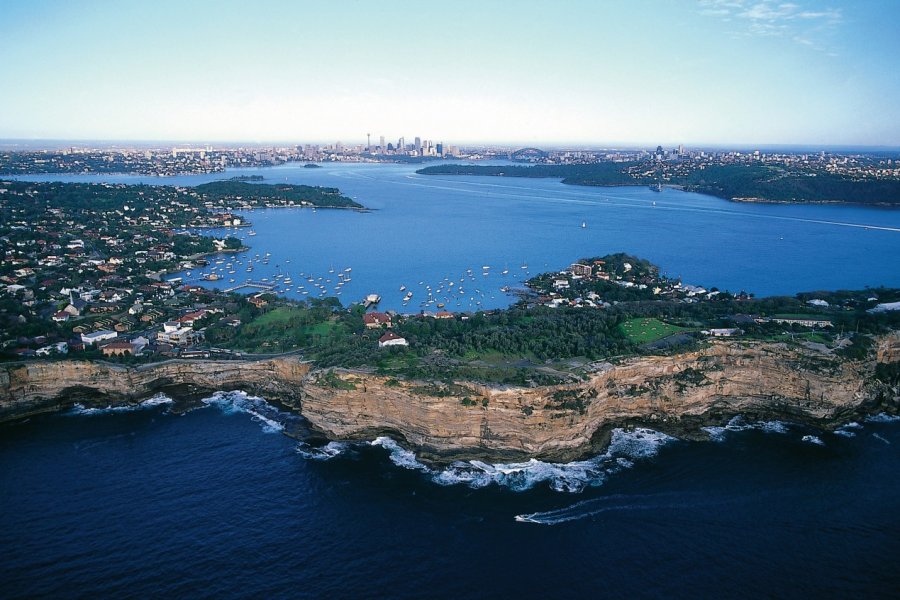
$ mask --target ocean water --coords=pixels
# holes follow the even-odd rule
[[[260,399],[230,392],[209,397],[195,411],[175,415],[162,397],[135,410],[82,410],[0,426],[0,576],[2,597],[296,597],[487,598],[664,597],[895,597],[900,581],[895,559],[900,548],[898,461],[900,423],[885,417],[849,424],[838,434],[813,431],[786,423],[747,423],[738,419],[715,431],[711,442],[682,442],[648,430],[616,433],[610,450],[601,457],[568,465],[460,463],[448,468],[430,468],[388,439],[314,447],[281,434],[293,418]]]
[[[264,176],[266,181],[335,186],[373,211],[365,213],[340,210],[278,209],[249,211],[255,237],[246,229],[229,230],[252,247],[248,253],[224,257],[222,264],[180,275],[186,280],[224,289],[251,279],[275,281],[277,275],[290,276],[293,284],[287,294],[297,298],[337,293],[345,306],[374,292],[382,296],[381,308],[413,313],[424,309],[435,310],[438,302],[455,311],[508,306],[516,298],[500,288],[514,289],[532,274],[564,268],[578,258],[622,251],[644,257],[659,265],[667,275],[681,277],[687,283],[767,295],[826,289],[900,286],[900,210],[830,205],[767,205],[734,203],[708,196],[671,190],[654,192],[645,187],[597,188],[563,185],[558,180],[415,175],[416,165],[342,164],[309,170],[297,165],[231,171],[221,174],[159,178],[136,176],[30,176],[29,180],[98,181],[190,185],[242,174]],[[200,282],[201,273],[213,270],[223,278],[216,282]],[[338,290],[341,272],[351,279]],[[423,306],[430,289],[434,303]],[[407,290],[414,294],[408,303],[402,302]]]

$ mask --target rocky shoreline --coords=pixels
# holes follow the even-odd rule
[[[69,409],[76,403],[91,407],[134,405],[153,394],[164,393],[180,401],[220,391],[242,390],[277,403],[306,418],[312,432],[331,440],[359,440],[388,435],[426,460],[443,463],[459,459],[570,461],[601,452],[607,446],[614,427],[647,427],[684,439],[705,439],[704,425],[722,425],[737,414],[753,420],[785,420],[827,429],[872,412],[900,412],[900,386],[876,379],[875,365],[900,362],[900,334],[879,338],[876,349],[866,361],[848,361],[815,349],[775,343],[727,340],[715,342],[700,350],[671,356],[634,357],[617,364],[604,364],[584,382],[531,388],[488,386],[471,382],[452,383],[403,381],[359,371],[322,370],[296,356],[240,361],[169,361],[134,367],[77,360],[13,363],[0,366],[0,422]]]

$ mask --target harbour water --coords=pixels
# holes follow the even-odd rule
[[[900,519],[897,512],[900,423],[877,416],[829,434],[783,423],[734,422],[709,430],[710,442],[683,442],[649,430],[617,431],[606,454],[566,465],[465,463],[431,468],[387,438],[315,448],[281,434],[294,418],[259,398],[218,393],[189,413],[175,414],[166,398],[157,398],[134,410],[79,410],[0,426],[0,597],[376,597],[415,598],[743,596],[895,597],[900,581],[893,559],[900,550]],[[339,165],[315,169],[290,166],[225,174],[262,174],[268,181],[337,186],[373,212],[279,209],[252,211],[251,252],[222,260],[254,262],[253,279],[335,280],[340,272],[351,274],[340,296],[345,303],[379,292],[384,308],[418,312],[426,284],[434,292],[452,281],[470,291],[448,310],[503,306],[512,299],[498,290],[539,271],[564,267],[578,257],[624,251],[650,259],[687,282],[762,294],[900,284],[900,211],[841,206],[779,206],[736,204],[705,196],[640,188],[578,188],[547,180],[422,177],[409,165]],[[148,182],[149,177],[29,177],[33,179]],[[222,178],[222,174],[149,180],[184,185]],[[415,293],[404,307],[402,285]]]
[[[421,176],[415,173],[416,165],[355,164],[339,163],[312,170],[296,165],[230,171],[224,174],[155,178],[128,175],[30,176],[29,180],[91,181],[191,185],[238,175],[262,175],[266,182],[334,186],[373,211],[274,209],[247,212],[253,227],[212,232],[239,236],[252,248],[248,253],[224,257],[221,264],[180,274],[185,280],[225,289],[249,279],[280,283],[280,289],[297,298],[337,293],[345,306],[374,292],[382,296],[381,308],[413,313],[445,304],[447,311],[505,307],[516,299],[500,288],[517,288],[530,274],[564,268],[577,258],[623,251],[651,260],[671,276],[679,276],[687,283],[766,295],[804,291],[900,285],[900,211],[840,205],[777,205],[743,204],[671,189],[654,192],[645,187],[596,188],[565,185],[550,179]],[[199,279],[205,271],[222,277],[213,283]],[[342,272],[351,280],[339,287]],[[404,303],[407,291],[414,296]]]

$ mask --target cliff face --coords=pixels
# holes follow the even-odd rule
[[[277,400],[299,411],[315,429],[334,439],[369,438],[386,433],[405,441],[426,457],[445,459],[459,457],[572,459],[595,450],[606,443],[606,434],[616,425],[643,424],[682,436],[697,435],[700,424],[721,423],[736,414],[762,419],[786,419],[828,426],[866,411],[898,408],[898,389],[873,379],[876,362],[900,361],[900,336],[881,339],[875,359],[868,362],[846,362],[812,349],[789,348],[782,344],[730,341],[717,342],[700,351],[675,356],[634,358],[618,365],[603,365],[586,381],[576,384],[531,388],[496,388],[464,383],[449,388],[440,384],[398,381],[373,375],[340,371],[328,375],[293,357],[254,362],[169,362],[135,369],[87,362],[32,363],[0,367],[0,420],[59,409],[78,400],[100,405],[134,402],[156,391],[203,393],[216,390],[240,389]]]
[[[257,394],[289,398],[294,394],[298,394],[303,380],[310,370],[310,365],[293,357],[273,360],[252,362],[224,361],[171,361],[133,368],[97,362],[78,361],[34,362],[0,367],[0,421],[66,408],[77,402],[98,406],[134,403],[156,392],[170,392],[176,395],[188,393],[204,393],[212,391],[242,389]]]
[[[842,362],[833,356],[806,349],[792,349],[780,344],[721,342],[700,351],[676,356],[635,358],[617,366],[607,365],[584,383],[552,387],[496,389],[471,385],[449,397],[410,383],[399,384],[370,376],[342,375],[357,389],[349,390],[311,381],[304,388],[302,413],[316,427],[334,438],[369,437],[381,433],[398,433],[427,456],[540,457],[567,461],[606,444],[608,430],[616,426],[639,423],[682,436],[697,436],[701,424],[720,423],[737,414],[760,419],[785,419],[827,425],[841,422],[860,412],[897,405],[897,390],[871,380],[875,362],[868,364]],[[884,346],[894,348],[893,359],[900,358],[897,338]],[[464,405],[460,397],[470,397]],[[888,358],[887,350],[878,357]]]

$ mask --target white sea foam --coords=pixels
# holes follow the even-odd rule
[[[131,404],[115,406],[110,405],[104,408],[89,408],[80,403],[75,403],[72,407],[66,414],[74,416],[95,416],[107,414],[121,413],[137,411],[173,403],[174,401],[166,395],[160,393],[137,404]]]
[[[144,401],[140,403],[140,407],[150,407],[169,404],[175,403],[173,399],[161,393],[159,393]]]
[[[801,438],[803,442],[810,443],[816,445],[825,446],[825,443],[818,437],[814,435],[805,435]]]
[[[352,445],[347,442],[341,442],[333,441],[321,447],[313,447],[303,442],[298,443],[297,452],[305,458],[313,460],[329,460],[345,453]]]
[[[892,415],[883,412],[878,414],[869,416],[865,419],[867,422],[874,423],[890,423],[900,421],[900,416]]]
[[[856,437],[856,432],[853,430],[859,430],[863,429],[863,426],[857,422],[853,421],[842,425],[834,431],[834,434],[840,436],[849,438]]]
[[[255,396],[251,396],[242,391],[220,392],[215,393],[210,397],[201,400],[204,404],[217,407],[225,414],[245,413],[250,415],[252,419],[262,425],[262,430],[267,433],[276,433],[284,430],[284,422],[289,416],[268,403],[263,399]]]
[[[441,470],[432,469],[418,461],[414,453],[401,447],[392,438],[380,437],[371,443],[375,446],[381,446],[388,450],[390,459],[395,465],[428,474],[433,481],[441,485],[466,485],[472,488],[480,488],[495,484],[519,491],[530,489],[537,485],[546,483],[554,490],[562,492],[580,492],[586,487],[601,486],[610,475],[634,466],[636,461],[649,458],[656,455],[661,447],[675,439],[662,433],[647,429],[636,429],[629,431],[617,429],[613,431],[610,445],[606,453],[587,460],[564,463],[552,463],[534,459],[518,463],[488,463],[478,460],[458,461]]]
[[[778,420],[769,421],[749,422],[745,421],[741,415],[737,415],[730,420],[725,426],[713,426],[703,427],[702,430],[706,432],[712,441],[720,442],[724,442],[729,432],[740,432],[752,430],[756,430],[768,433],[783,434],[789,432],[789,424]]]
[[[391,462],[400,467],[413,470],[417,470],[425,472],[432,472],[427,466],[418,461],[416,456],[412,451],[404,449],[392,439],[388,437],[379,437],[370,443],[374,446],[380,446],[388,450]]]

